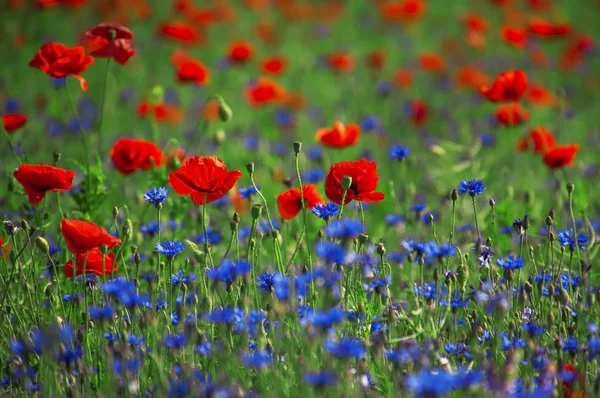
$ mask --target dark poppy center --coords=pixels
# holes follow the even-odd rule
[[[348,191],[354,194],[354,195],[358,195],[359,191],[357,183],[352,183]]]

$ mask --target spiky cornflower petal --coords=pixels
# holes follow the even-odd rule
[[[481,180],[472,180],[466,181],[464,180],[459,183],[458,190],[461,194],[468,194],[473,197],[481,194],[485,190],[485,186]]]
[[[185,247],[183,243],[179,241],[165,241],[162,243],[157,243],[155,248],[160,254],[164,255],[168,258],[172,258],[183,251]]]
[[[410,148],[405,146],[399,145],[393,145],[390,151],[390,158],[396,160],[402,160],[409,156],[411,152]]]
[[[337,215],[339,211],[339,206],[335,203],[331,202],[325,205],[319,203],[311,209],[311,212],[318,217],[327,220]]]
[[[164,187],[157,188],[152,188],[143,195],[143,199],[149,203],[155,205],[155,206],[159,204],[164,204],[168,195],[168,190]]]

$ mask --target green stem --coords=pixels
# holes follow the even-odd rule
[[[312,258],[310,237],[308,227],[308,220],[306,204],[304,197],[304,193],[299,165],[299,155],[297,152],[295,155],[295,167],[299,185],[301,200],[302,211],[303,215],[304,229],[304,233],[306,241],[308,257],[309,264],[311,273],[312,271],[313,263]],[[301,239],[298,240],[301,241]]]
[[[343,193],[340,205],[340,209],[337,220],[340,220],[342,216],[345,204],[345,200],[347,192],[347,190],[344,190]]]
[[[207,220],[206,203],[208,199],[208,193],[205,193],[204,199],[202,207],[202,223],[205,241],[204,244],[205,253],[209,262],[211,266],[214,266],[208,238],[207,227]]]
[[[107,60],[105,65],[104,80],[104,84],[102,96],[100,114],[100,118],[98,130],[99,144],[99,152],[102,153],[102,145],[103,141],[102,136],[102,131],[104,116],[105,108],[105,104],[107,88],[107,81],[109,69],[111,58],[107,56]]]
[[[472,200],[473,207],[474,213],[475,222],[477,235],[478,241],[482,240],[481,239],[479,225],[478,223],[477,210],[475,199],[475,196],[471,196]]]
[[[12,154],[19,164],[19,165],[23,163],[22,162],[20,158],[17,154],[11,140],[8,132],[4,131],[4,128],[3,130],[4,134],[11,150]]]

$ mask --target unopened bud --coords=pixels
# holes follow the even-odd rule
[[[234,213],[232,217],[232,220],[236,222],[239,222],[240,221],[240,217],[239,213],[235,212]]]
[[[237,230],[238,226],[238,223],[239,222],[231,220],[233,221],[230,221],[230,228],[232,232],[235,232]]]
[[[575,186],[573,183],[568,183],[566,186],[567,192],[570,194],[572,194],[574,190]]]
[[[451,193],[450,197],[452,201],[456,201],[457,200],[459,196],[457,190],[455,189],[453,189]]]
[[[249,174],[253,175],[255,170],[255,166],[254,162],[247,162],[246,164],[246,168]]]
[[[378,255],[383,256],[386,254],[386,249],[383,243],[381,241],[377,246],[376,251]]]
[[[318,239],[322,239],[324,236],[324,231],[321,229],[319,229],[317,233],[317,235]]]
[[[44,254],[48,254],[49,252],[49,245],[47,241],[47,240],[40,236],[38,236],[35,241],[37,246]]]
[[[131,219],[127,218],[122,226],[122,235],[125,239],[129,240],[131,238],[133,230],[133,225]]]
[[[299,153],[302,151],[302,142],[298,141],[296,141],[293,143],[293,147],[294,153],[298,154]]]
[[[553,221],[552,217],[548,216],[546,218],[546,225],[548,226],[552,226],[553,222]]]
[[[489,206],[493,208],[494,208],[496,204],[493,198],[490,198],[489,201]]]
[[[366,244],[369,238],[369,235],[362,233],[358,235],[358,242],[362,245]]]
[[[233,113],[231,109],[221,96],[217,96],[217,100],[219,105],[219,116],[220,120],[224,122],[227,122],[232,119]]]
[[[346,191],[351,187],[352,183],[352,177],[350,176],[343,176],[341,180],[341,185],[343,190]]]
[[[26,220],[23,219],[21,222],[21,228],[26,232],[30,231],[29,230],[29,225]]]
[[[162,103],[164,99],[164,89],[161,85],[157,85],[155,86],[154,86],[151,92],[150,99],[150,101],[152,105],[156,105]]]
[[[112,210],[112,214],[113,218],[117,218],[119,213],[119,208],[116,206],[114,206]]]
[[[259,218],[260,218],[262,211],[263,206],[258,204],[256,204],[252,206],[251,213],[252,218],[255,220]]]

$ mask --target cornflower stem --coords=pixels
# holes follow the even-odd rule
[[[471,196],[474,213],[475,223],[476,227],[476,231],[478,240],[479,242],[481,240],[480,231],[478,221],[477,212],[477,208],[475,200],[475,196]]]
[[[451,231],[449,239],[450,246],[451,244],[452,246],[455,233],[455,225],[456,205],[456,201],[454,200],[452,200],[452,210],[451,227]]]
[[[100,118],[98,130],[99,146],[99,150],[102,154],[102,142],[103,144],[102,136],[102,132],[103,122],[106,103],[105,105],[107,86],[108,75],[111,57],[107,57],[107,60],[105,65],[104,78],[103,90],[102,95],[100,113]]]
[[[250,234],[248,238],[247,253],[247,259],[252,262],[253,260],[253,255],[251,255],[251,243],[255,233],[256,228],[258,223],[258,219],[253,219],[252,223],[251,228]]]
[[[232,230],[230,240],[227,248],[220,263],[221,264],[224,262],[228,255],[233,245],[234,237],[235,239],[236,234],[235,230]]]
[[[303,217],[304,228],[303,233],[305,236],[308,256],[308,260],[311,272],[313,266],[311,248],[310,236],[308,228],[308,218],[306,204],[304,197],[303,187],[299,165],[299,154],[295,152],[295,167],[300,191],[300,195]],[[300,243],[301,239],[300,237],[299,241]],[[298,245],[296,249],[298,249],[299,243]]]
[[[338,218],[336,219],[340,220],[342,216],[345,204],[345,200],[347,192],[347,190],[344,190],[343,193],[340,205],[340,210],[338,214]]]
[[[204,237],[205,238],[204,247],[208,262],[211,266],[215,266],[213,261],[208,238],[207,227],[207,216],[206,205],[208,198],[208,193],[205,193],[202,208],[202,222]]]
[[[16,263],[17,267],[18,265],[20,275],[21,275],[23,286],[27,293],[28,298],[32,309],[38,308],[38,306],[34,304],[33,298],[31,292],[31,287],[29,283],[25,279],[25,275],[23,271],[23,268],[19,260],[17,258]],[[14,248],[17,248],[16,234],[11,235],[11,240]],[[34,264],[32,257],[32,259],[32,272]],[[35,320],[36,324],[38,322],[37,317]],[[26,245],[22,248],[25,249]]]
[[[160,207],[156,207],[157,211],[157,221],[158,225],[157,240],[157,245],[161,243],[161,211]],[[160,270],[160,263],[161,265],[160,258],[160,253],[157,249],[157,262],[159,270]],[[160,279],[164,279],[165,278],[164,271],[163,269],[163,273],[158,273],[162,276],[159,280],[159,294],[160,292],[161,283]]]
[[[170,288],[170,304],[171,306],[175,306],[174,297],[175,290],[175,286],[172,285],[168,279],[167,282],[169,284]],[[173,275],[174,274],[173,265],[173,257],[167,257],[167,260],[169,264],[169,275]]]
[[[83,144],[84,148],[85,162],[86,170],[87,174],[85,179],[86,183],[86,188],[89,193],[89,187],[87,187],[87,183],[90,177],[90,170],[89,149],[87,135],[82,126],[81,121],[76,108],[69,92],[67,83],[68,79],[65,79],[65,86],[64,90],[66,94],[68,101],[75,118],[78,123],[79,130],[82,137]]]
[[[574,215],[573,204],[573,197],[572,192],[568,192],[569,205],[569,209],[571,220],[573,227],[573,234],[575,250],[577,254],[577,258],[579,262],[581,260],[581,256],[578,241],[578,236],[576,224]],[[581,271],[581,267],[579,267],[579,273],[581,277]]]
[[[20,158],[17,154],[14,147],[11,139],[8,132],[5,131],[3,127],[3,133],[5,136],[12,153],[13,157],[16,159],[20,166],[21,163],[22,165],[22,162]]]

